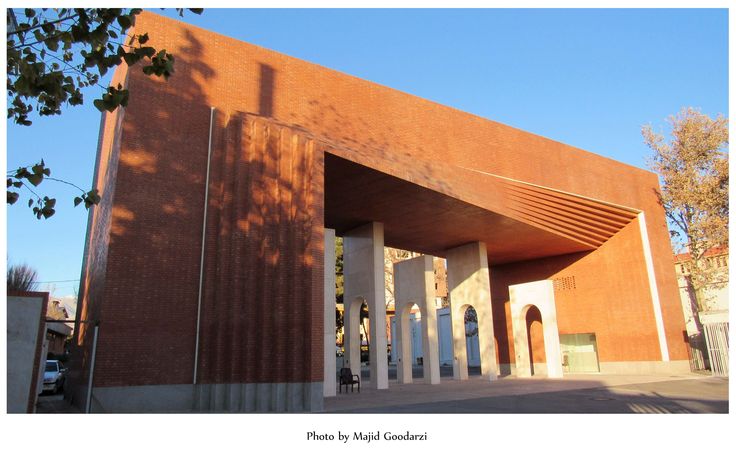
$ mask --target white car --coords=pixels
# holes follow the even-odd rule
[[[43,380],[43,392],[51,391],[52,393],[56,394],[62,391],[64,386],[65,376],[67,369],[62,366],[61,362],[54,360],[47,360],[46,362]]]

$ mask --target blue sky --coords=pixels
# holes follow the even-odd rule
[[[662,9],[604,10],[235,10],[207,9],[200,17],[187,13],[183,21],[265,47],[594,152],[636,166],[644,166],[648,150],[641,140],[640,127],[649,123],[664,130],[666,117],[689,105],[713,116],[728,112],[728,10]],[[38,191],[58,197],[57,214],[47,221],[37,221],[25,204],[29,196],[7,210],[7,258],[11,263],[26,262],[38,270],[41,281],[68,281],[53,283],[56,295],[71,295],[79,280],[88,213],[71,205],[75,191],[53,183],[44,183]],[[35,119],[32,127],[20,127],[7,122],[7,167],[14,168],[44,158],[54,177],[69,180],[85,188],[92,182],[100,115],[90,102],[98,93],[87,92],[85,107],[69,107],[61,117]],[[175,11],[161,12],[175,18]]]

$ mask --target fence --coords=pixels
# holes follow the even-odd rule
[[[724,322],[718,323],[709,323],[703,325],[711,368],[713,375],[716,376],[728,377],[729,373],[729,323]]]

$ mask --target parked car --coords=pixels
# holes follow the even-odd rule
[[[67,369],[57,360],[47,360],[46,362],[43,380],[43,392],[50,391],[55,394],[59,393],[63,390]]]

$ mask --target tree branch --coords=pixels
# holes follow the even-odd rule
[[[7,32],[7,36],[9,36],[17,34],[26,33],[31,31],[42,27],[48,24],[54,24],[62,22],[79,16],[79,13],[73,15],[62,18],[52,21],[48,21],[38,25],[27,28],[21,29],[23,30],[18,29],[14,31]]]

